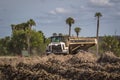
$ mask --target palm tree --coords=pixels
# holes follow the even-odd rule
[[[15,29],[16,24],[15,26],[15,24],[11,24],[12,33]]]
[[[34,20],[32,19],[31,19],[27,21],[28,27],[28,31],[27,38],[28,50],[27,48],[28,52],[29,54],[30,52],[30,37],[31,39],[30,34],[32,26],[35,26],[36,24]]]
[[[97,31],[96,35],[98,44],[97,45],[97,54],[98,56],[99,48],[99,20],[101,16],[102,18],[102,14],[100,12],[96,12],[95,15],[96,18],[97,16]]]
[[[78,37],[81,30],[81,28],[80,27],[76,27],[77,28],[74,28],[75,33],[76,32],[77,37]]]
[[[53,33],[53,36],[57,36],[57,33]]]
[[[32,19],[31,19],[27,21],[28,27],[31,29],[32,26],[36,26],[36,24],[34,20]]]
[[[26,31],[27,42],[28,48],[28,53],[30,53],[30,41],[31,35],[30,37],[31,33],[31,29],[33,25],[34,27],[36,24],[34,20],[32,19],[28,20],[27,22],[15,25],[13,24],[11,24],[12,32],[16,30],[22,30]]]
[[[69,17],[66,19],[66,24],[70,25],[69,26],[69,38],[71,35],[71,27],[73,23],[74,25],[74,21],[75,22],[73,18]]]
[[[60,36],[63,36],[63,34],[61,33],[57,34]]]
[[[21,23],[21,26],[22,30],[27,31],[25,30],[29,29],[29,27],[28,23]]]

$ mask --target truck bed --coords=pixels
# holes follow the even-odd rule
[[[91,47],[97,44],[97,39],[95,38],[69,38],[69,53],[73,54],[74,53],[75,53],[80,50],[87,50]]]

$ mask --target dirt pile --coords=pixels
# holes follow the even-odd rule
[[[39,57],[35,57],[17,58],[0,58],[0,80],[120,80],[120,58],[119,58],[115,56],[111,53],[106,53],[98,58],[93,54],[92,53],[84,52],[86,53],[81,53],[74,55],[54,55],[54,54],[47,56]]]
[[[115,63],[120,62],[120,58],[116,57],[112,52],[107,52],[104,54],[102,54],[98,60],[98,62],[109,63]]]

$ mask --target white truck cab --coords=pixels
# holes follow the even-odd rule
[[[67,48],[65,42],[63,42],[63,40],[62,36],[54,36],[52,37],[51,38],[51,42],[47,47],[47,51],[46,49],[47,54],[53,53],[58,54],[64,54],[68,53],[68,46]]]

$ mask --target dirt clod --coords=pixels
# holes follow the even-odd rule
[[[120,80],[120,58],[115,56],[114,54],[110,53],[105,53],[105,54],[100,56],[99,58],[94,55],[95,54],[89,53],[78,53],[80,54],[70,55],[54,55],[54,54],[46,56],[38,57],[39,56],[35,57],[8,57],[10,58],[4,57],[5,58],[1,57],[0,60],[0,80]]]

